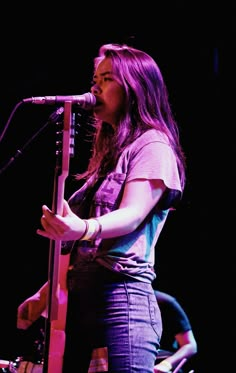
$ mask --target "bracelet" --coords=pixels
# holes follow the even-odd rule
[[[95,239],[99,238],[100,234],[101,236],[102,229],[102,225],[98,219],[96,218],[94,218],[98,224],[98,230],[95,237],[93,238],[97,238]]]
[[[79,239],[79,240],[83,240],[85,236],[86,236],[89,229],[89,225],[87,220],[83,220],[85,224],[85,229],[83,233]]]
[[[98,235],[100,235],[102,228],[101,223],[97,220],[99,219],[93,218],[95,219],[90,219],[86,220],[86,219],[84,220],[87,225],[86,228],[85,232],[81,238],[79,239],[82,240],[95,240],[93,239],[98,238]]]

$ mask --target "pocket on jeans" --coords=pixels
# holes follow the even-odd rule
[[[158,305],[156,299],[153,299],[153,296],[150,296],[149,299],[149,304],[150,316],[151,324],[153,328],[159,339],[159,341],[162,333],[162,322],[160,310]]]

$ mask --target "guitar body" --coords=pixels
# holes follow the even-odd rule
[[[57,319],[51,321],[50,326],[49,348],[47,352],[47,373],[62,373],[63,361],[64,352],[65,344],[65,332],[67,309],[67,292],[66,283],[65,279],[69,263],[69,254],[67,255],[60,256],[60,268],[58,290],[58,297],[56,301],[57,302],[58,310]],[[45,357],[44,360],[44,373],[46,368],[45,363]]]
[[[48,277],[48,308],[46,320],[44,348],[43,373],[62,373],[63,367],[63,360],[65,345],[65,332],[67,309],[67,292],[66,277],[70,258],[70,254],[65,255],[61,255],[61,241],[50,240],[49,264]],[[62,144],[62,152],[59,151],[59,158],[57,162],[55,173],[54,184],[53,202],[52,211],[58,214],[62,214],[63,210],[63,206],[65,182],[69,172],[69,161],[72,149],[71,144],[72,103],[68,101],[64,103],[64,114]]]

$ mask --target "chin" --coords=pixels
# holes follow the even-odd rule
[[[95,118],[103,121],[106,121],[105,117],[104,112],[101,107],[95,107],[93,110],[93,111]]]

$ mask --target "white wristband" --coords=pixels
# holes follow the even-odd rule
[[[98,237],[98,236],[101,232],[101,229],[102,227],[100,223],[97,219],[93,218],[91,219],[85,220],[87,225],[87,230],[85,234],[80,240],[92,240]]]

